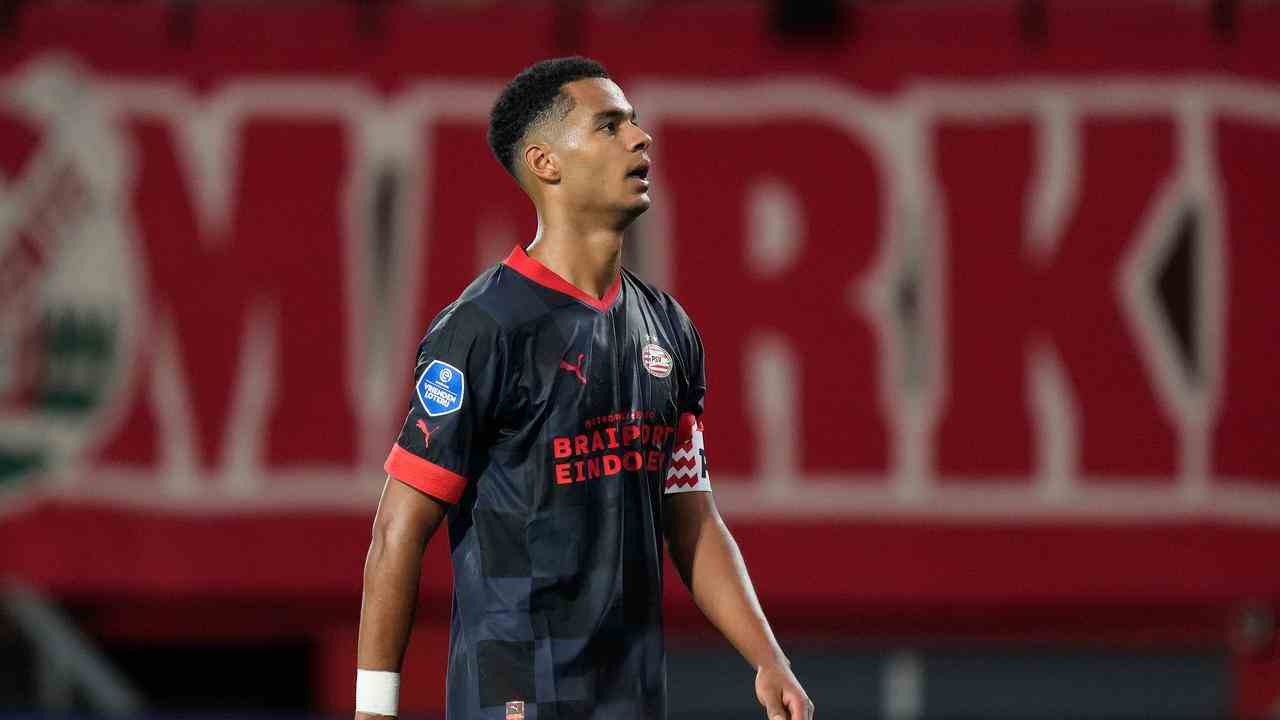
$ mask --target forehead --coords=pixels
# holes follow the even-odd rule
[[[621,88],[612,79],[602,78],[589,78],[575,81],[565,85],[563,91],[575,100],[574,113],[589,117],[598,113],[609,111],[629,112],[632,108]]]

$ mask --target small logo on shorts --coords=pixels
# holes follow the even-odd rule
[[[660,346],[654,343],[645,344],[641,351],[642,362],[648,373],[655,377],[665,378],[670,375],[673,363],[671,354]]]
[[[524,720],[525,715],[524,710],[524,701],[510,701],[506,703],[506,711],[505,716],[506,720]]]

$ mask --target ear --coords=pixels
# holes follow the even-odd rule
[[[547,145],[540,143],[534,143],[526,146],[522,154],[522,160],[527,170],[535,177],[549,183],[557,183],[560,179],[560,170],[558,158]]]

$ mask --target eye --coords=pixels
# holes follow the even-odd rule
[[[608,122],[600,129],[610,134],[615,134],[617,127],[617,120]]]

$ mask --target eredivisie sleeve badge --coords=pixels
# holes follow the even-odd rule
[[[464,392],[464,374],[455,367],[441,360],[433,360],[422,373],[416,385],[416,393],[425,412],[432,418],[452,413],[460,409],[462,405]]]

